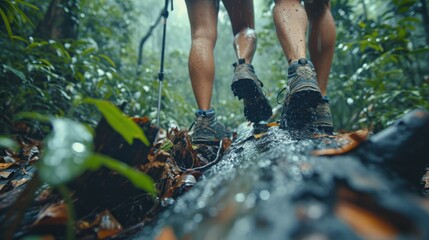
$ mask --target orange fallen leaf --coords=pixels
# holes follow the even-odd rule
[[[159,235],[156,239],[157,240],[176,240],[177,238],[172,227],[168,226],[162,229],[160,234]]]
[[[37,226],[56,225],[65,225],[68,219],[67,208],[66,204],[62,203],[58,203],[49,206],[43,209],[34,223],[33,226]]]
[[[333,137],[339,140],[347,140],[348,144],[338,148],[335,148],[316,150],[311,153],[316,156],[328,156],[344,154],[353,150],[363,142],[367,139],[369,132],[368,130],[358,130],[358,131],[350,133],[342,134]]]
[[[348,224],[360,235],[365,239],[393,239],[397,236],[398,232],[389,222],[366,209],[346,201],[341,201],[336,208],[336,214]]]
[[[280,124],[277,122],[271,122],[266,125],[269,127],[279,126]]]
[[[48,200],[51,196],[52,192],[52,188],[47,188],[43,189],[36,197],[35,200],[36,202],[40,202]]]
[[[92,229],[97,235],[97,239],[103,239],[114,236],[115,235],[123,230],[122,226],[111,213],[110,211],[106,209],[97,215],[93,221],[81,220],[80,220],[76,225],[79,230],[83,230]]]
[[[265,131],[264,133],[256,134],[253,135],[255,139],[258,139],[266,135],[267,134]]]
[[[110,212],[109,210],[106,210],[101,213],[96,217],[100,219],[99,226],[100,227],[97,233],[98,240],[99,239],[104,239],[112,236],[115,235],[123,230],[123,228],[119,222],[116,219]]]
[[[16,165],[14,166],[18,166],[18,164],[14,163],[0,163],[0,170],[4,170],[9,168],[10,167]]]

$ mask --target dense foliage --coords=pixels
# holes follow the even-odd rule
[[[95,126],[102,113],[112,127],[131,143],[135,137],[148,145],[146,137],[134,123],[105,99],[119,106],[126,100],[125,113],[131,116],[148,116],[155,120],[157,109],[162,31],[157,27],[144,47],[142,65],[137,64],[138,44],[141,38],[159,16],[162,5],[158,0],[139,1],[135,0],[56,0],[46,1],[0,0],[0,112],[0,146],[13,148],[14,142],[2,135],[9,135],[18,130],[15,124],[17,119],[33,119],[30,127],[43,135],[52,132],[45,140],[45,151],[39,165],[42,181],[64,190],[64,184],[88,169],[93,170],[103,166],[110,168],[127,177],[136,185],[153,193],[153,182],[145,175],[135,171],[125,164],[92,152],[92,135],[89,126]],[[332,0],[332,10],[337,26],[336,52],[330,77],[329,91],[336,129],[370,128],[377,131],[386,127],[403,114],[415,108],[429,109],[429,21],[426,0],[391,0],[387,1],[349,0]],[[183,0],[171,15],[168,25],[166,52],[162,98],[160,126],[165,128],[176,125],[185,128],[191,124],[196,106],[190,84],[187,66],[187,56],[190,40],[189,27]],[[266,93],[275,109],[279,109],[276,100],[277,94],[286,84],[286,62],[276,38],[270,9],[272,2],[255,1],[259,44],[254,63],[259,77],[264,81]],[[232,44],[231,27],[225,10],[221,7],[219,17],[217,46],[215,50],[216,62],[216,78],[213,101],[219,120],[232,129],[245,121],[242,111],[242,103],[233,98],[230,89],[231,77],[233,69],[231,65],[235,60]],[[275,115],[273,120],[278,120],[279,116]]]
[[[143,65],[136,66],[138,42],[158,16],[163,6],[157,1],[121,1],[99,0],[61,1],[73,3],[78,7],[63,6],[78,24],[77,39],[42,39],[37,33],[49,7],[49,2],[1,0],[0,40],[1,50],[0,60],[1,96],[1,132],[5,133],[10,130],[13,116],[20,112],[35,112],[58,116],[67,116],[94,125],[98,118],[97,110],[81,104],[81,100],[87,97],[107,99],[118,105],[123,101],[129,102],[124,112],[130,115],[147,115],[155,119],[160,61],[160,40],[162,36],[161,27],[157,27],[143,49]],[[334,0],[331,5],[337,27],[336,51],[329,86],[329,91],[337,129],[368,127],[378,130],[385,127],[402,114],[414,108],[429,108],[428,78],[429,72],[426,62],[428,58],[428,36],[425,30],[425,20],[423,16],[427,6],[416,0],[376,1],[366,5],[367,1],[347,0]],[[176,3],[176,9],[170,15],[168,26],[161,120],[161,126],[166,127],[173,123],[183,127],[189,126],[193,118],[192,112],[196,107],[187,74],[187,54],[190,40],[186,14],[181,4]],[[285,61],[276,38],[269,8],[271,3],[256,2],[257,29],[260,39],[254,64],[261,79],[265,82],[267,95],[275,107],[277,93],[285,84]],[[222,7],[219,17],[219,37],[216,50],[216,60],[217,68],[213,102],[220,118],[225,124],[232,128],[245,121],[242,115],[242,103],[233,99],[229,89],[232,67],[235,57],[231,47],[231,51],[218,51],[225,46],[231,46],[232,38],[229,21],[225,11]]]

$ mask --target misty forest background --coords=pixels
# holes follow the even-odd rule
[[[94,127],[101,116],[94,106],[82,104],[82,100],[88,97],[108,100],[118,105],[123,101],[129,102],[123,112],[130,116],[148,116],[155,120],[158,94],[158,74],[160,66],[162,22],[156,27],[144,47],[141,67],[137,63],[139,42],[159,16],[165,2],[157,0],[125,0],[121,1],[105,0],[82,0],[20,1],[0,0],[0,14],[0,97],[0,135],[11,134],[16,114],[24,112],[50,116],[70,118]],[[429,109],[429,21],[427,0],[332,0],[332,11],[337,27],[336,49],[328,89],[336,130],[353,130],[361,128],[368,128],[376,132],[386,127],[403,114],[415,108]],[[165,78],[162,95],[161,127],[166,128],[173,126],[188,128],[193,121],[196,105],[190,83],[187,65],[190,42],[190,30],[184,1],[174,1],[174,10],[170,12],[167,25],[165,68]],[[265,91],[273,107],[281,106],[276,102],[277,93],[286,85],[285,71],[287,64],[276,37],[270,9],[271,1],[256,0],[255,4],[258,45],[254,63],[258,76],[265,84]],[[218,27],[218,39],[215,51],[216,63],[216,78],[214,90],[213,104],[221,121],[232,129],[245,121],[242,111],[242,102],[234,98],[230,88],[233,70],[232,63],[236,60],[232,45],[233,37],[227,13],[221,5]],[[53,4],[57,9],[48,9]],[[37,129],[37,121],[32,125]],[[278,115],[272,120],[278,120]]]

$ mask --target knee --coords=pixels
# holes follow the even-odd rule
[[[214,48],[217,38],[217,32],[215,31],[199,31],[201,32],[196,31],[193,35],[192,33],[192,45],[204,46]]]

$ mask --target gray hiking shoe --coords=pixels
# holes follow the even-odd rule
[[[210,145],[217,144],[223,137],[227,137],[227,133],[226,133],[224,125],[217,121],[214,110],[210,110],[208,111],[198,111],[195,113],[196,117],[194,123],[190,126],[191,136],[191,140],[193,144],[203,144]]]
[[[313,118],[309,126],[311,129],[317,132],[320,132],[328,134],[333,134],[333,124],[332,115],[330,110],[329,101],[327,98],[323,98],[321,102],[313,109]]]
[[[232,79],[231,89],[233,92],[234,96],[238,97],[239,100],[243,99],[244,107],[244,114],[247,120],[253,122],[257,123],[261,121],[266,121],[271,117],[272,113],[272,108],[268,100],[262,90],[263,84],[257,77],[254,70],[253,65],[245,63],[244,59],[239,59],[238,63],[234,63],[233,66],[235,67],[233,81]]]
[[[300,129],[309,125],[314,120],[314,111],[310,108],[315,108],[321,102],[322,98],[321,92],[317,82],[315,69],[311,62],[303,58],[291,64],[288,69],[288,83],[286,88],[287,92],[282,111],[280,126],[281,128],[296,129]]]

